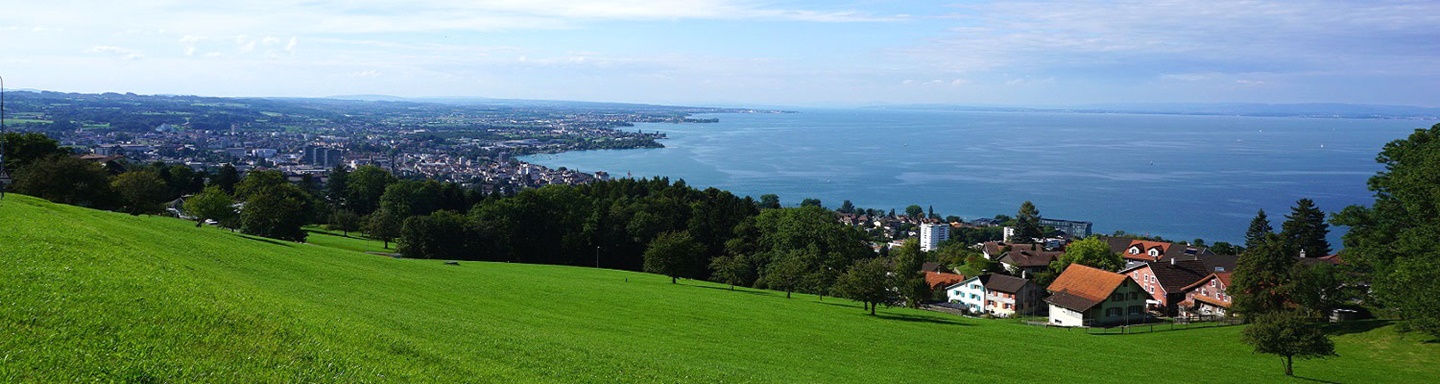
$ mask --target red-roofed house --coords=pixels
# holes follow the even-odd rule
[[[1180,303],[1182,312],[1189,315],[1225,315],[1229,310],[1233,298],[1225,291],[1231,281],[1231,272],[1216,272],[1184,288],[1186,300]]]
[[[1190,259],[1184,261],[1177,258],[1171,258],[1166,261],[1138,263],[1133,266],[1120,271],[1139,283],[1151,298],[1149,309],[1163,312],[1167,315],[1176,315],[1178,308],[1178,303],[1185,299],[1185,288],[1209,275],[1211,271],[1202,261]]]
[[[1049,314],[1050,324],[1061,326],[1104,326],[1143,322],[1147,316],[1145,309],[1146,299],[1150,297],[1135,281],[1124,275],[1078,264],[1071,264],[1047,289],[1053,294],[1045,300],[1049,305]]]
[[[925,271],[925,281],[932,291],[942,289],[960,282],[966,280],[965,276],[957,274],[931,271]]]

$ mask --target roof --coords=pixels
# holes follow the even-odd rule
[[[1218,278],[1223,285],[1228,287],[1230,284],[1232,272],[1215,272],[1193,283],[1182,288],[1182,291],[1188,291],[1205,284],[1212,279]]]
[[[1073,310],[1083,311],[1105,300],[1126,280],[1128,276],[1091,267],[1079,264],[1070,264],[1055,280],[1047,289],[1054,294],[1047,302]]]
[[[933,272],[945,272],[946,270],[940,263],[934,262],[924,262],[921,269],[922,271]]]
[[[1012,251],[1018,250],[1043,251],[1043,246],[1039,244],[1023,243],[1009,243],[997,241],[989,241],[982,244],[983,251],[987,254],[992,256],[999,255]]]
[[[1061,252],[1032,250],[1012,250],[998,260],[1006,264],[1016,265],[1022,268],[1031,267],[1048,267],[1051,262],[1058,258]]]
[[[1213,305],[1225,308],[1229,308],[1231,304],[1227,302],[1206,296],[1202,295],[1194,295],[1193,298],[1195,301],[1199,301],[1207,303]]]
[[[1010,293],[1019,293],[1030,280],[1006,275],[992,274],[988,282],[985,283],[985,288],[988,290]]]
[[[979,281],[983,286],[994,274],[983,274],[976,276],[970,277],[961,281],[946,286],[946,289],[954,288],[956,286],[966,284],[972,281]]]
[[[1172,259],[1168,261],[1153,262],[1148,264],[1158,283],[1167,293],[1180,293],[1188,286],[1207,277],[1212,274],[1205,264],[1197,260],[1184,260]]]
[[[1177,243],[1114,237],[1103,238],[1113,251],[1119,253],[1126,259],[1152,261],[1184,256],[1206,256],[1215,254],[1206,247],[1198,247]],[[1127,251],[1132,247],[1140,247],[1141,254],[1133,255]],[[1146,253],[1152,249],[1158,249],[1160,257],[1151,257]]]
[[[929,271],[925,271],[925,280],[928,286],[932,289],[943,287],[947,287],[966,280],[965,276],[951,273],[944,273]]]

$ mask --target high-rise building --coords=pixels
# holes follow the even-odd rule
[[[919,244],[922,251],[933,251],[937,249],[940,243],[948,239],[950,225],[942,223],[925,223],[920,226],[920,240]]]

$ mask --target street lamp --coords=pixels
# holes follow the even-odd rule
[[[601,247],[600,246],[596,246],[596,268],[600,268],[600,251]]]

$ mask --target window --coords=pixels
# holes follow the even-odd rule
[[[1146,288],[1148,292],[1153,294],[1154,292],[1153,287],[1147,286]]]
[[[1138,292],[1131,292],[1129,295],[1131,300],[1134,300],[1139,299],[1139,295]]]
[[[1141,313],[1142,308],[1138,305],[1134,305],[1136,306],[1130,306],[1129,309],[1129,314],[1137,314]]]
[[[1152,249],[1147,252],[1150,256],[1154,257],[1159,255],[1159,253],[1156,249]]]
[[[1216,281],[1212,279],[1210,282],[1210,286],[1212,287],[1216,287]]]

